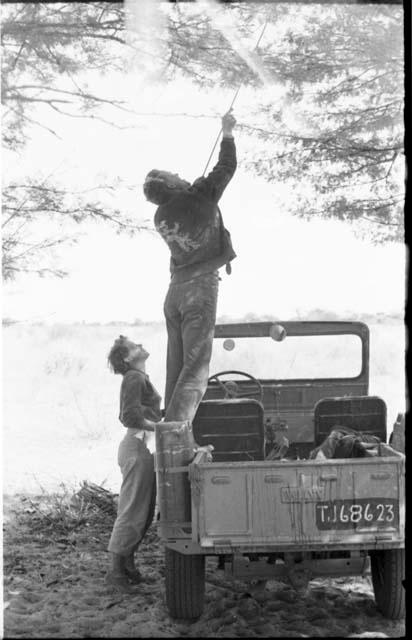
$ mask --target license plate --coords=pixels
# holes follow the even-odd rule
[[[394,527],[398,525],[399,521],[399,501],[394,499],[384,498],[375,498],[373,499],[359,499],[355,501],[351,499],[322,502],[316,503],[316,523],[319,530],[342,529],[352,529],[368,527]]]

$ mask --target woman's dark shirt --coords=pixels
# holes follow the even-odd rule
[[[161,397],[154,387],[150,380],[148,375],[143,372],[133,369],[131,369],[124,374],[120,391],[120,406],[119,421],[127,428],[140,429],[144,429],[143,419],[150,420],[156,422],[160,421],[161,417],[160,405]]]

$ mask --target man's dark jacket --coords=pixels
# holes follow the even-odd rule
[[[159,206],[155,214],[154,220],[156,228],[168,245],[171,253],[170,269],[173,283],[183,282],[201,274],[213,271],[230,262],[236,255],[233,249],[229,232],[225,229],[220,211],[217,204],[237,167],[235,144],[233,138],[227,137],[222,139],[218,162],[208,176],[198,178],[188,189],[177,191],[166,203]]]

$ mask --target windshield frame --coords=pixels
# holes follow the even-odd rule
[[[367,325],[361,322],[343,321],[279,321],[252,322],[222,323],[215,326],[214,338],[270,337],[270,330],[273,325],[279,325],[286,330],[286,341],[289,336],[316,336],[343,335],[354,335],[359,337],[361,341],[361,366],[359,375],[352,377],[331,377],[273,379],[257,378],[265,383],[282,383],[318,381],[349,382],[364,383],[368,388],[369,378],[369,329]]]

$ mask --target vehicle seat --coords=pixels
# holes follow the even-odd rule
[[[381,398],[374,396],[351,396],[353,397],[333,398],[326,398],[319,401],[316,405],[314,411],[315,439],[315,446],[319,446],[327,437],[333,429],[340,426],[345,427],[370,435],[379,437],[382,442],[386,443],[387,425],[387,412],[385,403]]]
[[[264,412],[262,404],[254,399],[241,398],[235,399],[204,400],[200,403],[193,422],[193,432],[195,441],[202,446],[209,444],[213,445],[214,449],[212,453],[214,462],[227,461],[241,461],[264,460],[265,455],[264,436]]]

